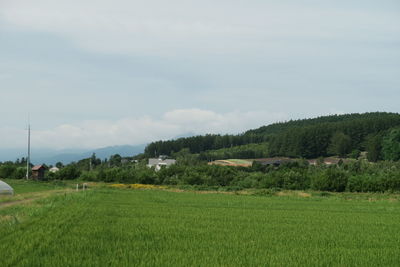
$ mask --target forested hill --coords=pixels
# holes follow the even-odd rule
[[[145,150],[145,156],[170,155],[183,149],[189,149],[191,153],[198,153],[248,144],[269,143],[268,156],[282,156],[312,158],[331,155],[343,155],[354,152],[366,150],[368,145],[375,146],[379,150],[379,143],[382,137],[389,129],[400,126],[400,114],[394,113],[374,112],[376,113],[352,114],[326,116],[310,119],[296,120],[268,125],[237,135],[210,135],[182,138],[175,140],[154,142],[148,145]]]
[[[315,118],[308,119],[292,120],[285,122],[281,122],[272,124],[265,126],[252,130],[247,131],[245,134],[260,134],[265,135],[278,134],[297,127],[307,127],[324,124],[340,124],[344,123],[357,121],[358,122],[366,121],[379,123],[391,121],[395,123],[395,124],[399,122],[400,114],[395,113],[377,112],[373,112],[375,113],[351,114],[337,115],[323,116]]]

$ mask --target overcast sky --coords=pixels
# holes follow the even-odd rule
[[[26,143],[25,130],[29,112],[33,129],[33,142],[36,147],[61,149],[66,148],[94,148],[112,145],[139,144],[189,133],[237,133],[277,121],[339,113],[378,111],[400,112],[400,0],[342,0],[332,1],[310,0],[171,0],[167,1],[155,0],[138,1],[134,0],[0,0],[0,149],[24,147]]]

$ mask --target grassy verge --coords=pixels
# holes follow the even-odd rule
[[[42,182],[29,180],[21,179],[3,179],[3,181],[9,184],[13,188],[16,195],[21,194],[36,192],[40,192],[44,191],[62,189],[67,187],[69,185],[65,183],[57,181],[55,182]]]

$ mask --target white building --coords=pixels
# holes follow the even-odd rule
[[[59,171],[60,169],[56,167],[53,167],[49,169],[50,172],[55,173]]]
[[[161,168],[170,166],[176,164],[176,160],[174,159],[166,159],[162,157],[158,158],[150,158],[147,165],[149,168],[153,168],[154,167],[156,171],[162,170],[161,169]]]

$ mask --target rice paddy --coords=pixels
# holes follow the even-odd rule
[[[305,196],[300,195],[262,196],[226,194],[203,194],[192,192],[173,192],[155,189],[123,189],[102,187],[79,193],[58,195],[35,201],[34,205],[23,205],[0,209],[0,236],[1,266],[398,266],[400,262],[400,207],[398,202],[387,199],[372,201],[360,199],[345,199],[334,196]]]

